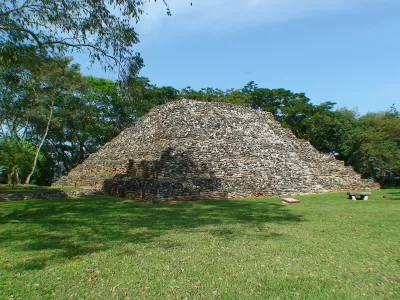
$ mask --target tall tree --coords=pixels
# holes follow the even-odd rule
[[[312,115],[314,114],[314,106],[310,103],[310,99],[303,93],[294,93],[289,90],[281,89],[272,89],[260,88],[251,80],[242,90],[248,97],[248,104],[253,108],[271,112],[279,122],[281,122],[283,126],[290,128],[297,137],[302,138],[307,138],[307,132],[308,124]]]
[[[320,151],[333,153],[339,159],[347,160],[349,158],[345,153],[345,145],[350,138],[350,136],[356,125],[358,113],[355,111],[344,108],[332,111],[333,103],[328,102],[315,107],[315,112],[308,125],[307,135],[312,145]]]
[[[31,169],[32,164],[35,154],[35,146],[27,142],[22,142],[16,139],[12,136],[2,136],[0,139],[0,174],[4,175],[7,179],[7,183],[14,185],[20,183],[20,177],[28,174]]]
[[[56,121],[53,125],[49,134],[46,149],[47,156],[52,158],[58,164],[52,168],[47,168],[55,171],[58,174],[49,174],[52,176],[57,176],[69,171],[78,164],[116,135],[129,124],[133,124],[135,116],[132,108],[119,97],[115,83],[109,80],[91,77],[79,77],[80,87],[80,92],[73,95],[69,98],[63,97],[56,104],[56,109],[54,115]]]
[[[350,164],[356,168],[356,170],[368,177],[372,177],[380,180],[384,182],[387,176],[400,173],[400,118],[395,115],[388,113],[370,113],[363,116],[358,119],[355,128],[352,132],[346,144],[346,153],[349,158]]]
[[[178,90],[174,88],[169,86],[160,88],[152,84],[148,78],[144,77],[138,77],[132,78],[129,82],[129,94],[127,98],[123,100],[131,105],[135,110],[135,114],[137,118],[141,117],[145,114],[152,108],[159,105],[178,99],[180,95]]]
[[[33,106],[29,113],[35,122],[36,132],[40,137],[37,145],[35,158],[34,158],[31,171],[25,179],[25,183],[30,183],[31,178],[36,168],[38,157],[47,137],[53,120],[54,110],[57,102],[63,101],[65,102],[77,96],[83,88],[84,83],[79,72],[80,70],[79,65],[70,65],[72,58],[43,58],[37,66],[31,70],[32,76],[28,89],[32,96]]]
[[[25,183],[29,183],[34,172],[43,146],[46,140],[54,118],[55,107],[62,101],[66,102],[70,99],[79,96],[82,83],[78,65],[70,65],[71,58],[53,58],[37,55],[33,61],[28,61],[22,60],[0,68],[0,93],[3,97],[0,103],[0,115],[2,123],[3,135],[12,137],[15,141],[19,141],[21,144],[27,141],[36,146],[35,156],[32,161],[30,172],[26,176]]]
[[[291,92],[283,89],[272,89],[274,90],[263,88],[253,88],[249,94],[249,103],[251,107],[255,109],[259,109],[270,112],[276,117],[281,113],[281,108],[289,101],[285,99],[291,96]]]

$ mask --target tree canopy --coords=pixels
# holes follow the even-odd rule
[[[144,12],[144,4],[151,1],[143,0],[111,0],[105,1],[87,0],[0,0],[0,43],[2,64],[31,54],[38,51],[54,55],[64,55],[70,51],[87,52],[92,63],[101,62],[106,69],[113,69],[117,67],[122,74],[136,74],[142,65],[142,60],[138,54],[134,52],[133,46],[139,42],[138,35],[133,26],[137,23]],[[165,0],[163,0],[166,6],[167,14],[171,13]]]

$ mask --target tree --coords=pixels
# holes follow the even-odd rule
[[[20,183],[20,176],[26,176],[30,169],[32,164],[32,161],[35,155],[35,146],[25,142],[21,142],[17,140],[13,137],[7,136],[9,137],[0,137],[0,173],[4,174],[7,178],[7,183],[15,185]]]
[[[84,82],[80,72],[80,67],[76,64],[70,65],[72,58],[46,58],[42,59],[39,65],[31,70],[32,76],[28,89],[32,96],[33,106],[29,113],[35,125],[37,135],[40,136],[37,145],[35,158],[33,162],[31,171],[25,179],[25,183],[30,183],[31,178],[36,168],[37,163],[37,159],[48,135],[53,119],[55,106],[62,102],[67,102],[79,96],[84,91]]]
[[[255,109],[259,109],[270,112],[276,117],[278,117],[285,102],[289,102],[284,100],[286,96],[287,98],[292,92],[282,89],[271,90],[264,88],[256,88],[251,90],[249,94],[249,103],[251,107]]]
[[[0,67],[0,123],[3,136],[11,135],[22,140],[25,139],[28,128],[28,122],[26,114],[27,110],[30,108],[31,102],[29,101],[28,92],[26,88],[26,84],[30,77],[30,73],[29,68],[35,65],[36,61],[40,60],[39,56],[34,56],[32,61],[20,61],[12,65]]]
[[[253,81],[248,82],[243,88],[242,91],[244,94],[249,94],[253,92],[258,89],[258,85]]]
[[[25,183],[29,183],[35,171],[42,148],[45,144],[48,135],[54,120],[54,113],[60,103],[67,102],[81,95],[84,83],[80,74],[78,65],[70,65],[71,58],[53,58],[42,55],[36,55],[34,61],[18,61],[1,68],[0,69],[0,93],[3,97],[0,103],[0,109],[1,125],[4,137],[10,137],[15,141],[21,144],[28,142],[36,147],[35,151],[35,155],[31,163],[31,170],[26,176]]]
[[[204,101],[205,96],[203,92],[199,91],[197,91],[190,86],[185,87],[187,88],[182,89],[180,93],[181,93],[182,98],[186,99],[190,99],[195,100]]]
[[[45,167],[53,172],[48,172],[48,176],[42,176],[41,181],[48,184],[52,179],[70,171],[74,167],[88,157],[89,154],[94,152],[116,135],[123,129],[134,122],[134,113],[128,103],[123,103],[123,99],[119,97],[116,85],[112,81],[99,78],[78,76],[81,87],[79,93],[75,92],[71,97],[64,97],[59,99],[56,103],[56,108],[54,114],[55,121],[52,126],[48,136],[48,142],[45,146],[46,157],[51,157],[54,163],[53,167]]]
[[[116,84],[114,81],[89,76],[85,78],[88,89],[87,99],[80,99],[84,101],[80,105],[86,107],[90,102],[91,104],[93,114],[98,116],[94,118],[100,122],[106,121],[108,125],[112,126],[114,131],[113,135],[118,132],[133,124],[136,120],[136,101],[132,101],[131,96],[127,99],[121,97]]]
[[[400,124],[400,118],[388,112],[389,113],[370,113],[363,116],[358,119],[356,125],[349,138],[346,144],[346,153],[349,158],[349,163],[356,168],[357,171],[368,177],[372,177],[384,182],[389,175],[394,174],[400,174],[400,138],[399,134]]]
[[[218,103],[219,102],[225,102],[237,105],[244,106],[248,106],[249,104],[249,99],[248,95],[241,90],[232,88],[227,90],[222,97],[217,98]]]
[[[138,36],[134,29],[133,25],[139,21],[140,17],[144,12],[143,7],[147,0],[111,0],[107,1],[89,0],[0,0],[0,45],[2,62],[7,63],[32,53],[24,50],[31,48],[37,49],[41,53],[61,56],[73,50],[88,53],[92,63],[100,61],[106,69],[112,69],[116,67],[127,74],[136,74],[142,65],[142,61],[139,55],[134,53],[132,47],[139,42]],[[165,0],[163,0],[166,6],[167,14],[170,15],[170,10]]]
[[[345,144],[350,138],[350,136],[356,125],[357,112],[343,108],[334,111],[332,110],[334,103],[328,102],[329,103],[324,103],[315,107],[315,112],[308,125],[308,130],[307,135],[310,142],[319,151],[332,153],[339,159],[347,160],[348,158],[345,154]]]
[[[259,88],[252,80],[241,90],[248,95],[248,104],[253,108],[271,112],[282,125],[290,128],[297,137],[302,138],[307,138],[307,130],[309,121],[314,112],[314,106],[310,103],[310,99],[303,93],[294,93],[289,90],[281,89],[273,89]]]
[[[148,112],[154,107],[174,100],[178,99],[180,95],[178,90],[174,88],[169,86],[160,88],[155,85],[151,84],[149,79],[145,77],[131,77],[121,85],[121,83],[117,81],[117,85],[121,95],[123,96],[121,101],[125,104],[132,108],[133,108],[135,117],[139,118]],[[132,124],[134,120],[131,120],[131,124]]]

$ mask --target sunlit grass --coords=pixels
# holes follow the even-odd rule
[[[148,205],[107,197],[9,202],[0,202],[0,298],[8,299],[12,296],[17,299],[193,299],[352,299],[357,298],[400,299],[400,190],[392,189],[373,193],[370,201],[349,201],[344,193],[339,193],[296,197],[302,200],[301,204],[285,205],[277,198],[197,202],[168,205]],[[382,195],[393,195],[383,199]]]

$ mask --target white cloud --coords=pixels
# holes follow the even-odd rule
[[[145,6],[145,10],[148,14],[143,16],[140,22],[137,26],[138,31],[146,35],[151,32],[156,31],[165,27],[181,32],[190,31],[210,31],[208,30],[220,31],[229,30],[246,27],[253,27],[265,23],[283,22],[295,19],[323,13],[329,13],[352,9],[356,9],[369,4],[373,4],[385,2],[385,0],[246,0],[167,0],[172,13],[172,17],[168,17],[166,13],[166,8],[162,1],[158,0],[155,4],[153,1]]]

